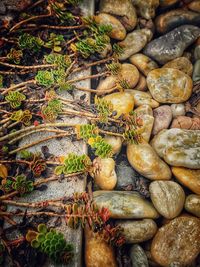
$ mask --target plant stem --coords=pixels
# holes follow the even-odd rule
[[[52,212],[45,212],[41,211],[39,212],[27,212],[26,215],[27,217],[38,216],[44,215],[54,217],[66,217],[66,215]],[[12,216],[24,216],[25,214],[24,212],[18,213],[4,212],[0,212],[0,216],[4,216],[5,215],[9,217]]]
[[[41,15],[34,16],[19,22],[20,23],[15,24],[10,30],[10,32],[12,32],[20,27],[24,24],[32,20],[36,20],[38,19],[50,17],[52,15],[50,12],[49,14]]]
[[[26,26],[26,30],[29,27],[35,27],[36,29],[43,28],[51,29],[62,30],[72,30],[84,28],[85,26],[84,24],[73,26],[61,26],[47,25],[43,25],[31,24],[27,24]]]
[[[75,125],[71,123],[72,124],[65,122],[56,122],[58,123],[53,123],[41,124],[37,126],[32,126],[21,129],[15,132],[11,133],[8,134],[3,137],[0,138],[0,142],[13,137],[20,134],[31,131],[31,130],[35,130],[48,127],[74,127]]]
[[[10,155],[14,154],[22,150],[25,150],[26,149],[34,146],[49,140],[52,139],[56,138],[60,138],[64,137],[69,136],[72,134],[70,133],[61,133],[63,134],[59,134],[47,137],[36,141],[26,145],[22,147],[20,147],[16,149],[9,152],[9,156]]]
[[[83,65],[85,66],[75,68],[72,72],[72,73],[86,69],[91,67],[94,66],[102,64],[113,59],[112,57],[107,57],[109,58],[104,59],[94,62]]]
[[[8,217],[9,216],[4,215],[3,217],[7,222],[8,223],[11,225],[15,226],[16,225],[18,224],[13,220]]]
[[[121,134],[112,132],[106,131],[99,129],[99,132],[105,134],[106,135],[117,136],[123,138],[123,135]]]
[[[66,81],[69,83],[73,83],[84,80],[88,79],[92,79],[107,75],[108,74],[110,73],[108,72],[102,72],[104,73],[94,74],[96,75],[91,75],[83,77],[73,79]]]
[[[14,163],[25,164],[30,165],[31,163],[31,162],[24,160],[2,160],[1,159],[0,164],[7,164]]]
[[[11,64],[4,62],[0,62],[0,66],[1,65],[8,67],[22,69],[34,69],[47,68],[54,67],[57,65],[55,64],[45,64],[39,65],[27,66],[19,65]]]
[[[13,90],[24,86],[24,85],[31,84],[36,84],[36,82],[33,78],[32,80],[28,80],[28,81],[17,84],[6,89],[2,92],[2,95],[4,95],[8,93],[8,92]]]
[[[26,71],[28,70],[24,71],[12,71],[14,72],[10,71],[0,71],[0,74],[7,75],[17,75],[15,74],[19,75],[23,75],[31,72],[30,71],[30,70]],[[32,70],[33,72],[34,70],[35,69]]]

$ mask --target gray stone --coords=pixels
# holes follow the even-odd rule
[[[154,119],[154,123],[153,127],[152,134],[155,135],[160,131],[168,128],[171,122],[172,118],[172,111],[169,105],[163,105],[153,110]]]
[[[194,54],[194,59],[196,60],[200,59],[200,45],[199,45],[195,47]]]
[[[153,59],[157,61],[161,64],[165,64],[169,61],[181,56],[186,48],[194,42],[200,35],[200,28],[195,26],[189,25],[183,25],[156,39],[150,42],[145,48],[143,52],[145,54]]]
[[[194,82],[199,81],[200,79],[200,59],[196,61],[194,65],[194,68],[192,78]]]
[[[175,128],[171,128],[173,129],[163,130],[154,137],[152,141],[152,145],[155,150],[159,156],[163,158],[169,165],[173,166],[190,168],[191,169],[200,169],[200,130],[186,130]]]
[[[127,219],[138,218],[136,219],[151,218],[156,218],[158,217],[158,213],[150,202],[144,199],[137,193],[128,191],[124,192],[120,191],[95,191],[93,194],[95,203],[96,203],[99,208],[100,208],[104,207],[109,209],[111,218]]]
[[[147,257],[143,249],[140,245],[136,244],[132,246],[130,250],[130,256],[132,264],[132,267],[149,267],[149,265]]]
[[[188,195],[185,202],[185,208],[187,211],[200,218],[200,195],[190,194],[192,195]]]
[[[138,243],[146,241],[152,238],[155,234],[157,230],[157,226],[155,222],[151,219],[144,219],[142,220],[130,220],[126,221],[126,220],[121,221],[117,221],[117,223],[116,223],[122,230],[125,237],[126,243]]]

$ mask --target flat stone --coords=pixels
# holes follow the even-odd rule
[[[85,229],[85,261],[86,267],[102,267],[100,266],[109,267],[116,267],[118,266],[116,260],[113,249],[108,243],[101,238],[96,235],[90,230],[88,226],[86,226]]]
[[[198,117],[191,118],[186,116],[179,116],[177,117],[172,121],[171,128],[190,129],[188,130],[200,130],[200,118]]]
[[[146,255],[143,249],[140,245],[136,244],[132,246],[130,250],[130,255],[132,266],[133,267],[149,267],[148,260]]]
[[[188,75],[176,69],[170,68],[162,68],[153,70],[148,74],[147,79],[147,84],[150,91],[154,99],[160,103],[180,103],[184,102],[188,100],[192,93],[192,89],[193,85],[192,80]]]
[[[154,123],[153,111],[149,105],[142,105],[140,106],[134,110],[135,114],[137,118],[137,119],[141,120],[141,122],[142,126],[140,128],[141,132],[141,136],[145,141],[149,142],[152,130]]]
[[[196,61],[194,65],[194,69],[192,77],[193,81],[195,82],[200,80],[200,59]]]
[[[127,30],[130,31],[134,29],[137,23],[137,16],[136,11],[133,5],[131,0],[101,0],[100,3],[100,12],[107,13],[117,16],[118,18]]]
[[[144,54],[139,53],[137,54],[136,54],[130,57],[130,59],[129,59],[131,63],[135,65],[146,77],[150,71],[154,69],[158,68],[158,67],[157,63]]]
[[[200,195],[190,194],[192,195],[187,196],[185,203],[185,208],[187,211],[200,218]]]
[[[133,96],[134,100],[135,107],[137,107],[143,105],[148,105],[152,108],[155,108],[159,106],[159,103],[153,99],[150,93],[144,92],[138,90],[134,90],[126,89],[125,92],[127,92],[131,94]]]
[[[134,54],[135,54],[142,50],[147,43],[152,37],[152,32],[148,29],[142,29],[140,30],[136,30],[132,32],[127,34],[126,38],[122,41],[118,43],[123,49],[123,51],[121,55],[120,53],[119,60],[125,60]]]
[[[172,68],[177,69],[181,71],[190,76],[192,76],[193,70],[193,66],[191,62],[188,58],[184,57],[180,57],[175,59],[171,61],[170,61],[163,66],[163,68]]]
[[[200,130],[186,130],[174,128],[173,129],[163,130],[154,137],[152,141],[152,145],[155,150],[159,156],[165,160],[168,164],[172,166],[183,167],[194,169],[200,169]]]
[[[200,170],[195,170],[178,167],[172,167],[172,172],[173,174],[179,182],[188,188],[193,192],[200,195]]]
[[[200,17],[198,13],[187,10],[181,9],[175,9],[162,14],[157,17],[156,16],[155,24],[157,32],[163,34],[170,31],[179,26],[184,25],[194,25],[199,26],[200,24]]]
[[[200,35],[200,28],[190,25],[183,25],[156,39],[155,39],[148,44],[143,51],[146,55],[160,63],[160,64],[164,64],[171,60],[172,60],[178,57],[181,57],[185,49],[195,41]]]
[[[159,5],[159,0],[150,0],[152,1],[146,0],[132,0],[133,5],[135,6],[137,11],[140,16],[148,20],[152,18],[154,18],[156,9]]]
[[[144,199],[137,193],[128,191],[124,192],[120,191],[95,191],[93,194],[94,200],[98,207],[100,208],[104,207],[109,209],[111,218],[126,219],[130,219],[134,218],[139,219],[148,218],[152,219],[158,217],[158,213],[150,202]]]
[[[159,158],[154,149],[147,143],[141,143],[137,144],[128,144],[127,147],[127,157],[129,162],[134,169],[142,175],[147,178],[151,180],[169,180],[171,177],[171,171],[167,164]]]
[[[151,219],[145,219],[141,220],[136,220],[122,221],[118,221],[116,224],[121,227],[123,231],[123,235],[125,236],[126,243],[138,243],[146,241],[150,239],[155,235],[157,230],[157,226],[155,222]]]
[[[155,135],[162,130],[168,128],[171,122],[172,118],[172,111],[169,105],[163,105],[153,110],[154,122],[152,133],[154,135]]]
[[[111,102],[113,106],[113,110],[117,112],[117,114],[115,117],[117,118],[123,114],[127,114],[131,111],[133,110],[134,106],[134,97],[130,94],[126,92],[116,92],[118,93],[114,93],[104,96],[106,97],[102,97],[107,101],[109,101]]]
[[[190,216],[182,216],[172,220],[168,223],[160,228],[154,238],[152,242],[151,248],[151,252],[154,259],[159,265],[164,266],[171,266],[169,265],[177,263],[181,266],[191,265],[190,264],[198,255],[200,251],[200,219]]]
[[[117,40],[123,40],[125,38],[126,34],[126,30],[122,24],[118,19],[111,15],[104,13],[99,13],[98,15],[94,17],[95,20],[98,24],[103,25],[111,25],[112,27],[112,28],[111,32],[108,33],[109,37],[110,37]]]
[[[181,212],[183,208],[185,200],[185,195],[184,191],[181,186],[177,183],[172,181],[155,181],[150,184],[149,191],[150,189],[150,195],[152,202],[159,213],[164,217],[168,219],[172,219],[178,216]]]
[[[171,106],[172,114],[173,118],[174,118],[178,116],[184,116],[186,112],[185,105],[181,103],[179,104],[172,104]]]

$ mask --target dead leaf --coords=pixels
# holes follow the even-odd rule
[[[6,179],[8,175],[7,167],[5,165],[1,164],[0,165],[0,176],[2,179]]]

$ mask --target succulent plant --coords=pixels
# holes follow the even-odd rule
[[[3,192],[7,194],[8,193],[9,193],[13,190],[12,183],[13,185],[13,181],[9,179],[2,179],[1,183],[0,188]]]
[[[8,57],[9,61],[16,63],[14,64],[19,64],[23,56],[23,54],[22,50],[17,50],[13,48],[12,47],[10,51],[7,55],[7,59]]]
[[[113,106],[111,102],[104,99],[105,98],[100,98],[96,96],[95,97],[95,104],[99,117],[100,117],[100,121],[106,123],[108,120],[109,116],[111,116],[113,112]]]
[[[48,41],[46,42],[45,42],[44,46],[47,48],[49,48],[53,50],[55,52],[61,52],[62,48],[62,46],[61,45],[64,40],[64,39],[63,35],[57,35],[54,33],[50,33],[50,36]]]
[[[52,71],[43,70],[39,70],[37,73],[37,75],[35,77],[36,82],[40,85],[47,87],[48,87],[52,86],[55,82],[54,76]]]
[[[15,111],[14,114],[13,112],[10,118],[12,120],[18,122],[22,122],[25,126],[29,126],[31,122],[32,116],[31,112],[28,110],[22,111],[24,110],[17,110],[19,111]]]
[[[32,192],[34,190],[34,186],[32,181],[29,181],[27,180],[25,175],[19,175],[16,177],[16,181],[12,183],[12,185],[13,189],[17,191],[23,196],[24,194]]]
[[[124,49],[123,47],[118,44],[114,43],[116,44],[113,44],[113,49],[112,47],[113,53],[117,56],[119,56],[123,53]]]
[[[3,86],[3,77],[4,76],[0,75],[0,88],[4,87]]]
[[[9,93],[8,91],[8,95],[5,98],[6,101],[9,102],[10,106],[14,109],[15,109],[21,106],[22,101],[26,99],[26,96],[23,94],[17,91],[10,91]]]
[[[118,81],[117,82],[122,89],[129,89],[130,88],[130,84],[126,81],[128,80],[122,79],[118,79]]]
[[[98,135],[99,131],[97,126],[93,124],[87,124],[83,125],[84,124],[80,125],[76,125],[76,127],[77,139],[81,139],[81,138],[85,140],[87,140],[92,137],[96,137]]]
[[[61,166],[57,166],[55,169],[55,174],[58,175],[63,174],[61,173],[67,174],[74,173],[82,171],[87,171],[88,169],[91,165],[92,164],[90,158],[86,155],[85,154],[80,156],[76,155],[71,153],[72,154],[68,154],[66,158],[64,160],[64,164]]]
[[[44,159],[40,158],[40,156],[38,155],[34,155],[34,157],[31,163],[31,169],[34,175],[35,176],[37,177],[41,175],[42,172],[46,170],[46,163]]]
[[[71,62],[71,60],[69,56],[67,55],[58,54],[54,53],[50,53],[49,55],[45,55],[44,58],[47,63],[51,64],[55,64],[60,68],[68,68],[70,66]]]
[[[111,72],[112,75],[117,75],[121,69],[122,65],[120,63],[114,62],[113,63],[107,64],[106,65],[107,69]]]
[[[19,153],[19,157],[22,159],[29,160],[33,159],[34,155],[33,153],[27,150],[23,150]]]
[[[49,101],[47,106],[43,106],[41,111],[42,115],[42,117],[46,120],[51,122],[56,120],[57,117],[62,110],[62,104],[60,100],[58,99],[53,99]]]
[[[95,155],[100,157],[103,158],[112,157],[113,153],[112,150],[112,146],[110,144],[106,143],[106,141],[100,136],[95,136],[97,137],[92,137],[88,139],[88,143],[94,150],[95,148]]]
[[[39,51],[39,50],[44,44],[43,40],[38,37],[32,36],[33,35],[26,33],[22,33],[24,34],[20,35],[18,40],[19,46],[22,49],[27,49],[31,50],[35,52]]]
[[[51,2],[51,8],[56,17],[58,17],[61,22],[64,22],[74,20],[74,16],[69,10],[67,6],[66,4],[65,6],[65,2],[70,4],[70,1],[63,1],[62,3],[58,2],[54,1],[56,2]],[[78,0],[71,0],[72,4],[74,5],[76,5],[72,3],[74,2],[78,2]]]
[[[29,230],[28,231],[26,235],[26,240],[30,243],[32,247],[39,250],[45,254],[52,260],[57,263],[62,263],[66,264],[70,262],[72,259],[74,254],[73,252],[73,248],[72,244],[66,242],[62,233],[58,232],[53,229],[48,230],[45,224],[39,224],[37,228],[37,231]]]
[[[123,136],[124,140],[128,142],[129,143],[137,144],[141,143],[142,139],[141,134],[139,129],[132,129],[134,128],[127,130],[123,133]]]

